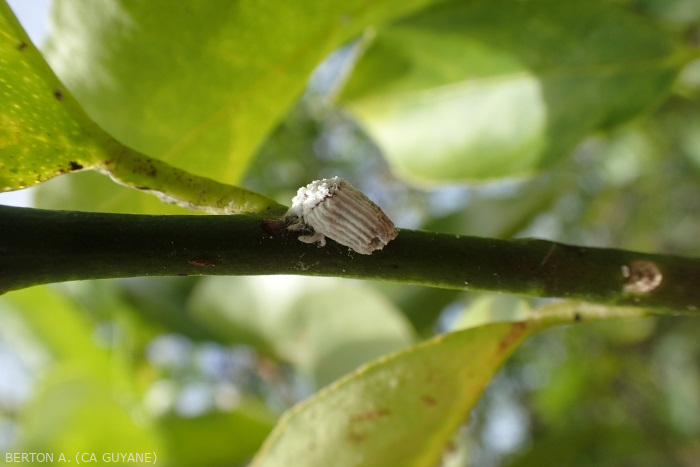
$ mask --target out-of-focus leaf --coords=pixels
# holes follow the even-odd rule
[[[325,385],[368,361],[412,344],[412,330],[399,311],[388,301],[370,287],[359,283],[334,279],[285,276],[237,278],[210,277],[202,280],[191,298],[190,305],[195,315],[212,330],[231,342],[239,341],[249,343],[277,357],[292,363],[300,373],[310,378],[319,386]]]
[[[375,282],[373,286],[396,305],[404,314],[416,330],[418,334],[427,337],[433,337],[435,323],[446,306],[453,302],[458,295],[463,292],[456,290],[435,288],[424,286],[386,282]]]
[[[254,466],[302,465],[309,466],[377,466],[381,465],[422,466],[437,466],[447,444],[497,369],[518,344],[534,330],[533,326],[521,322],[493,324],[440,336],[409,349],[371,363],[286,413],[253,462]]]
[[[55,1],[53,18],[54,32],[47,47],[48,60],[59,76],[75,94],[90,116],[115,137],[129,146],[196,174],[235,183],[243,173],[257,146],[302,91],[310,72],[331,51],[367,26],[410,13],[427,4],[430,0],[376,2],[364,0],[337,2],[318,0],[295,2],[276,0],[263,3],[252,1],[223,2],[212,0],[185,3],[162,0],[139,2],[104,0],[87,3],[73,0]]]
[[[637,308],[611,307],[575,302],[552,302],[531,313],[524,306],[520,306],[521,321],[487,324],[439,336],[368,364],[288,411],[282,418],[253,462],[256,467],[301,464],[309,467],[330,465],[351,466],[399,465],[404,466],[436,466],[453,434],[477,401],[486,386],[503,362],[525,338],[552,325],[582,321],[643,317],[645,312]],[[494,319],[513,319],[512,313]]]
[[[9,293],[2,297],[0,301],[3,305],[19,311],[21,317],[27,324],[57,362],[71,361],[77,359],[94,364],[94,369],[101,369],[108,365],[109,359],[104,351],[95,346],[92,336],[92,329],[90,324],[81,314],[76,304],[52,290],[47,286],[39,286]]]
[[[89,171],[54,178],[38,186],[34,192],[34,206],[38,208],[51,209],[124,213],[161,214],[193,214],[196,212],[171,204],[164,203],[157,198],[142,191],[134,190],[121,185],[100,174]]]
[[[179,418],[172,415],[143,424],[144,413],[128,362],[124,357],[131,354],[114,349],[109,352],[96,343],[94,327],[85,319],[85,311],[100,317],[118,315],[121,298],[114,283],[68,283],[60,288],[69,293],[69,298],[48,287],[37,287],[9,293],[0,299],[0,317],[4,325],[8,318],[23,320],[30,332],[44,344],[53,364],[41,374],[31,399],[19,415],[22,425],[21,435],[12,449],[21,452],[47,452],[64,453],[68,459],[73,459],[76,452],[94,453],[101,463],[103,453],[156,452],[159,462],[167,465],[230,465],[243,462],[254,454],[274,425],[276,419],[257,399],[244,397],[231,412],[210,413],[196,418]],[[141,367],[140,384],[148,380],[148,369]],[[131,327],[128,340],[131,345],[138,337]],[[117,337],[127,330],[122,328]],[[121,325],[125,319],[116,319]]]
[[[563,465],[579,467],[633,465],[643,465],[653,467],[662,467],[673,463],[673,456],[669,457],[668,453],[654,445],[654,438],[658,438],[659,432],[645,433],[642,427],[631,424],[624,424],[612,427],[589,422],[578,431],[552,430],[547,437],[541,437],[536,444],[532,444],[523,452],[518,453],[502,465],[510,467],[529,467],[535,465]],[[694,459],[697,452],[692,452],[687,459]]]
[[[531,343],[541,358],[533,359],[530,352],[519,352],[511,370],[529,381],[517,398],[528,402],[532,417],[543,430],[530,430],[535,441],[528,442],[503,465],[513,466],[554,465],[580,466],[638,464],[657,466],[673,464],[676,451],[668,451],[661,445],[673,445],[685,438],[693,445],[698,433],[687,433],[688,437],[678,436],[661,402],[664,398],[664,385],[676,383],[665,370],[685,373],[678,377],[693,386],[694,372],[677,365],[678,359],[693,358],[693,349],[673,349],[674,361],[658,360],[659,342],[648,335],[644,340],[631,340],[618,332],[623,328],[638,329],[648,328],[657,319],[653,318],[599,322],[552,330]],[[682,400],[683,410],[694,417],[697,398],[695,394],[691,399]],[[681,456],[682,464],[695,457],[695,451],[691,448],[690,457]],[[660,416],[663,422],[652,422]],[[684,324],[693,326],[691,319]]]
[[[125,300],[137,310],[143,317],[157,324],[164,329],[170,332],[175,332],[197,341],[209,340],[210,341],[219,339],[216,335],[206,328],[200,325],[197,320],[192,317],[186,304],[190,294],[200,279],[196,277],[178,277],[176,278],[143,278],[129,279],[120,281],[120,286]]]
[[[531,174],[548,168],[567,155],[583,136],[594,129],[614,125],[640,113],[659,100],[668,89],[683,61],[667,38],[655,26],[611,4],[595,2],[561,2],[554,0],[531,2],[502,0],[487,2],[454,2],[437,6],[400,23],[380,30],[350,79],[342,99],[380,145],[395,170],[407,178],[425,184]]]
[[[676,23],[679,24],[692,24],[700,21],[700,4],[694,0],[641,0],[635,3],[637,7],[641,7],[642,10],[652,15],[663,19],[670,24]]]
[[[527,227],[535,217],[548,209],[560,195],[562,187],[572,183],[571,175],[558,173],[546,175],[505,185],[492,184],[487,186],[473,187],[467,202],[463,209],[439,218],[435,218],[421,228],[426,230],[485,237],[510,238],[517,234]]]
[[[231,465],[244,462],[254,455],[274,425],[274,418],[266,414],[242,407],[232,412],[209,413],[199,417],[186,419],[170,416],[158,421],[159,432],[164,437],[170,457],[177,460],[177,465],[195,465],[204,466]]]
[[[511,295],[499,294],[485,294],[476,296],[457,318],[450,328],[453,330],[472,328],[481,325],[498,322],[515,322],[527,320],[531,312],[531,307],[525,299]]]
[[[698,397],[700,390],[700,372],[695,364],[696,346],[695,340],[686,336],[677,335],[665,337],[659,344],[654,356],[654,363],[659,376],[657,385],[661,388],[668,414],[669,424],[674,431],[695,440],[700,432],[700,401]]]
[[[0,192],[24,188],[39,183],[56,175],[81,169],[94,161],[98,150],[94,142],[85,132],[81,123],[77,121],[71,109],[75,104],[46,65],[5,2],[0,1]]]
[[[115,452],[163,452],[153,429],[137,423],[133,417],[134,402],[130,375],[122,355],[117,352],[109,353],[95,343],[93,328],[81,312],[77,304],[46,286],[42,286],[9,293],[2,297],[2,305],[18,311],[33,333],[43,343],[54,363],[42,376],[29,403],[21,412],[22,431],[14,450],[21,452],[47,452],[62,453],[73,459],[76,452],[90,452],[101,458],[102,453]]]
[[[99,462],[103,461],[102,456],[106,453],[134,453],[155,452],[162,456],[164,451],[154,430],[149,426],[136,422],[132,413],[134,408],[124,395],[115,395],[113,384],[89,370],[81,369],[69,365],[58,367],[43,379],[40,387],[23,415],[23,434],[21,444],[14,449],[23,452],[56,452],[55,462],[58,458],[58,453],[64,453],[67,459],[75,460],[75,453],[94,453]]]

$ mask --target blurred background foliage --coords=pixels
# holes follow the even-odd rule
[[[255,453],[282,411],[363,363],[473,320],[498,321],[514,316],[533,302],[528,300],[392,284],[292,277],[133,279],[60,284],[10,293],[0,299],[0,450],[12,452],[81,451],[110,452],[157,451],[166,465],[242,465]],[[700,255],[700,62],[691,62],[681,70],[669,93],[641,104],[653,109],[619,126],[585,117],[575,134],[545,154],[547,163],[520,167],[531,176],[502,178],[484,183],[451,183],[429,188],[399,177],[373,139],[336,98],[341,84],[348,80],[365,41],[361,39],[334,51],[313,73],[302,95],[254,154],[242,183],[288,204],[296,189],[313,179],[339,175],[350,180],[382,206],[398,226],[502,238],[534,236],[570,243],[692,256]],[[555,328],[530,338],[513,356],[492,383],[445,455],[445,465],[572,465],[696,465],[700,454],[700,324],[694,317],[669,316],[624,322],[607,322]],[[34,207],[123,212],[171,213],[184,211],[115,184],[101,175],[89,172],[57,177],[32,191]],[[700,46],[700,7],[696,0],[623,0],[603,2],[651,23],[690,48]],[[50,63],[70,22],[62,14],[54,14],[54,28],[45,48]],[[645,37],[648,47],[636,53],[643,58],[666,46]],[[433,125],[429,109],[412,121],[416,125]],[[89,98],[100,90],[86,88],[87,109],[105,102]],[[91,71],[76,66],[71,72],[88,82]],[[360,93],[362,74],[342,98]],[[357,67],[376,74],[371,56]],[[493,110],[508,119],[507,99]],[[449,117],[468,119],[457,110],[441,109]],[[560,118],[568,117],[566,100],[560,100]],[[410,22],[431,21],[419,13]],[[605,104],[593,101],[592,111]],[[575,82],[567,90],[576,95]],[[555,126],[545,131],[565,131]]]

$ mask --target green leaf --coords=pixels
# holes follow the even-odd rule
[[[620,318],[638,318],[646,315],[638,308],[609,307],[573,302],[553,302],[531,312],[520,306],[519,316],[528,315],[525,321],[488,324],[439,336],[411,348],[380,359],[368,364],[288,411],[281,419],[252,464],[256,467],[286,465],[333,466],[437,466],[445,448],[497,370],[520,343],[535,332],[557,324]],[[507,310],[506,320],[515,316]],[[498,318],[489,313],[488,319]],[[470,324],[483,320],[476,318]]]
[[[663,33],[650,23],[611,4],[591,2],[528,1],[460,1],[442,5],[380,30],[357,66],[341,98],[382,148],[393,168],[407,179],[423,183],[439,183],[527,175],[549,168],[563,158],[592,130],[620,123],[644,111],[664,96],[684,60]]]
[[[99,151],[93,140],[87,136],[83,125],[74,118],[76,104],[50,70],[3,0],[0,4],[0,105],[0,192],[24,188],[39,183],[56,175],[82,169],[95,161]]]
[[[78,359],[90,364],[94,370],[101,372],[108,365],[109,357],[104,350],[96,347],[93,339],[91,323],[81,314],[78,306],[70,300],[46,286],[38,286],[10,293],[0,298],[0,317],[4,318],[4,314],[14,310],[31,329],[51,355],[53,360],[59,362],[72,361]]]
[[[91,168],[107,173],[116,181],[131,187],[157,195],[163,200],[210,212],[230,214],[244,212],[283,211],[282,206],[265,196],[181,171],[161,161],[152,159],[125,146],[107,134],[86,115],[80,105],[53,73],[21,27],[4,0],[0,0],[0,49],[3,59],[0,75],[2,90],[0,100],[0,191],[20,189],[42,182],[59,174]]]
[[[91,171],[87,171],[54,178],[36,187],[33,199],[33,206],[41,209],[70,210],[94,212],[157,214],[193,214],[193,211],[174,204],[163,203],[158,198],[139,190],[135,190],[114,182],[101,174]]]
[[[195,465],[204,466],[231,465],[235,463],[242,463],[254,455],[274,425],[274,419],[264,411],[244,405],[231,412],[223,412],[209,413],[199,417],[186,419],[169,415],[158,421],[159,434],[163,437],[170,458],[177,461],[177,465]]]
[[[234,182],[240,179],[260,142],[301,93],[311,71],[330,52],[369,25],[412,12],[430,1],[422,0],[373,2],[366,0],[330,2],[324,0],[248,2],[224,2],[213,0],[183,3],[160,0],[141,2],[106,0],[91,2],[60,0],[55,3],[53,19],[54,33],[47,48],[48,61],[84,106],[90,116],[111,134],[128,146],[198,175]]]
[[[86,369],[68,365],[63,365],[55,368],[44,376],[33,398],[23,413],[23,434],[20,444],[13,448],[21,452],[44,452],[65,453],[66,459],[73,458],[77,452],[94,453],[101,463],[103,454],[121,452],[154,452],[163,453],[161,441],[153,428],[147,424],[135,422],[132,412],[137,408],[123,400],[130,400],[128,394],[116,393],[114,384]]]
[[[412,466],[438,466],[444,448],[497,369],[520,342],[535,329],[525,323],[499,323],[440,336],[410,349],[372,363],[291,410],[284,416],[253,462],[256,467],[284,465],[327,466],[391,465]]]
[[[523,298],[511,295],[499,294],[479,294],[474,297],[469,304],[457,318],[450,328],[453,330],[471,328],[495,322],[513,322],[524,321],[528,319],[531,313],[531,305]]]
[[[275,357],[292,363],[299,372],[313,381],[318,386],[323,386],[363,364],[384,354],[404,348],[412,343],[412,329],[400,312],[385,298],[365,284],[336,279],[275,276],[231,278],[210,277],[203,279],[193,293],[190,304],[194,316],[228,342],[247,342]]]
[[[99,457],[105,452],[162,452],[160,443],[153,428],[133,420],[132,412],[135,408],[132,374],[122,353],[109,351],[97,345],[94,338],[94,329],[77,304],[49,287],[41,286],[10,293],[0,298],[0,316],[4,325],[7,316],[16,313],[30,329],[35,342],[40,342],[51,358],[52,365],[43,368],[30,400],[20,413],[22,425],[21,434],[13,449],[20,452],[46,452],[63,453],[72,458],[76,452],[94,452]]]
[[[570,187],[573,182],[571,172],[563,170],[554,173],[498,185],[496,191],[489,185],[471,187],[468,201],[462,209],[439,218],[434,218],[421,228],[424,230],[461,234],[484,237],[511,238],[530,225],[535,217],[547,210],[565,188]]]
[[[20,411],[21,433],[11,450],[22,452],[64,452],[67,458],[74,458],[75,452],[94,452],[101,461],[103,453],[124,452],[156,452],[160,461],[168,465],[229,465],[249,459],[257,450],[274,425],[275,418],[257,398],[244,396],[232,411],[210,413],[194,418],[181,418],[171,414],[152,419],[143,409],[143,402],[137,387],[154,380],[154,369],[141,360],[144,351],[134,322],[127,317],[116,317],[129,306],[121,300],[112,281],[67,283],[60,288],[70,289],[70,298],[49,287],[36,287],[3,295],[0,299],[0,337],[20,354],[25,364],[41,375],[32,389],[32,397]],[[119,323],[118,332],[110,337],[110,349],[95,343],[95,330],[84,314],[109,316]],[[139,379],[134,379],[132,368],[138,369]]]

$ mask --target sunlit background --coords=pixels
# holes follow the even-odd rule
[[[521,298],[431,289],[415,286],[287,276],[281,277],[130,279],[59,284],[10,294],[0,301],[0,451],[68,451],[82,436],[107,452],[161,449],[183,465],[229,465],[232,459],[244,465],[272,427],[280,413],[366,361],[459,326],[471,316],[508,316],[540,302]],[[288,204],[296,189],[314,179],[338,175],[350,180],[384,208],[398,226],[497,238],[538,237],[576,244],[695,256],[700,254],[700,63],[685,68],[668,99],[650,115],[586,138],[566,162],[547,173],[528,178],[429,189],[412,186],[394,176],[378,148],[331,97],[356,60],[356,42],[332,54],[315,71],[302,98],[262,146],[243,184]],[[530,338],[515,354],[493,382],[447,452],[445,465],[511,466],[552,465],[696,465],[700,454],[700,320],[680,316],[560,327]],[[0,195],[0,204],[58,209],[129,211],[119,204],[125,190],[99,174],[81,173],[59,177],[32,189]],[[617,2],[678,32],[691,43],[700,43],[700,7],[695,0]],[[41,45],[48,39],[50,1],[9,1],[34,42]]]

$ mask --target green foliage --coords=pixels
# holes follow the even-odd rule
[[[255,466],[275,466],[289,463],[316,466],[390,465],[423,466],[435,465],[440,461],[445,447],[462,421],[464,415],[478,398],[482,389],[502,362],[533,329],[522,323],[490,325],[440,336],[410,349],[372,363],[321,392],[311,401],[300,404],[284,416],[254,461]]]
[[[211,277],[201,281],[190,298],[190,306],[193,314],[199,322],[226,341],[250,343],[273,358],[290,362],[297,372],[307,378],[319,388],[326,385],[365,362],[408,346],[412,343],[412,332],[405,319],[391,302],[366,285],[350,283],[336,279],[312,279],[296,277],[267,277],[225,278]]]
[[[95,160],[97,150],[95,141],[87,136],[81,124],[75,120],[70,110],[65,107],[70,105],[69,97],[13,16],[5,3],[0,5],[0,29],[3,35],[0,41],[0,53],[3,58],[0,79],[2,90],[0,97],[0,181],[0,192],[24,188],[39,183],[59,174],[81,169]]]
[[[340,173],[367,190],[401,225],[483,236],[545,235],[570,242],[697,255],[700,226],[700,159],[697,54],[683,40],[700,32],[700,16],[692,1],[558,2],[553,0],[332,2],[148,2],[55,0],[52,19],[55,29],[43,50],[50,68],[2,1],[0,11],[0,191],[19,189],[56,177],[38,188],[37,207],[133,213],[182,213],[148,194],[220,212],[281,208],[265,196],[223,183],[246,183],[287,203],[296,188],[314,178]],[[485,465],[561,465],[680,464],[696,455],[700,432],[696,322],[638,319],[613,326],[609,319],[643,317],[644,312],[561,302],[544,304],[509,296],[485,296],[401,285],[274,277],[214,278],[80,283],[15,291],[0,299],[0,349],[11,348],[32,375],[33,397],[16,408],[0,404],[0,423],[23,427],[13,444],[0,449],[21,452],[156,452],[164,465],[278,465],[434,465],[439,461]],[[527,431],[508,448],[490,424],[507,418],[503,406],[526,415],[510,424]],[[493,376],[521,342],[544,327],[581,320],[605,322],[547,331],[526,342],[476,405]],[[424,193],[410,184],[432,185],[498,178],[500,183]],[[208,394],[209,405],[193,414],[185,402],[194,389]],[[56,176],[90,167],[108,173],[130,189],[92,172]],[[330,103],[330,93],[358,119],[357,124]],[[335,63],[334,78],[318,78],[329,64]],[[208,366],[207,358],[228,363]],[[459,429],[471,413],[469,429]]]
[[[254,453],[271,428],[272,416],[253,401],[244,401],[233,411],[186,419],[165,415],[155,424],[143,424],[138,421],[146,415],[140,403],[144,388],[154,383],[156,374],[138,376],[142,370],[141,353],[147,340],[154,331],[134,317],[127,302],[108,285],[96,285],[76,289],[66,297],[44,287],[23,290],[2,299],[0,310],[4,323],[16,322],[16,327],[7,331],[28,333],[43,346],[33,349],[31,345],[24,349],[27,356],[41,348],[48,357],[39,361],[44,373],[29,406],[23,411],[23,438],[14,450],[21,452],[53,452],[57,453],[94,452],[101,458],[102,453],[125,452],[158,452],[163,463],[185,465],[196,460],[209,465],[224,461],[229,463],[243,461]],[[94,329],[84,311],[100,309],[106,318],[117,321],[111,352],[105,351],[93,337]],[[222,442],[211,434],[222,431],[237,439],[236,443]],[[91,301],[97,308],[79,306],[76,301]],[[188,444],[192,439],[196,442],[197,450]]]
[[[80,1],[62,0],[56,3],[53,20],[61,30],[46,47],[48,61],[95,121],[126,145],[195,174],[234,183],[239,181],[260,143],[302,92],[309,74],[324,57],[367,25],[403,15],[425,4],[429,0],[394,1],[377,3],[358,0],[343,2],[321,1],[257,3],[207,1],[174,5],[170,1],[85,3]]]
[[[415,17],[380,30],[358,64],[344,92],[344,100],[383,149],[394,170],[414,181],[440,183],[532,174],[560,162],[592,130],[608,127],[634,116],[664,95],[684,60],[654,25],[614,6],[595,2],[563,3],[555,0],[519,3],[509,1],[453,2],[438,6]]]

